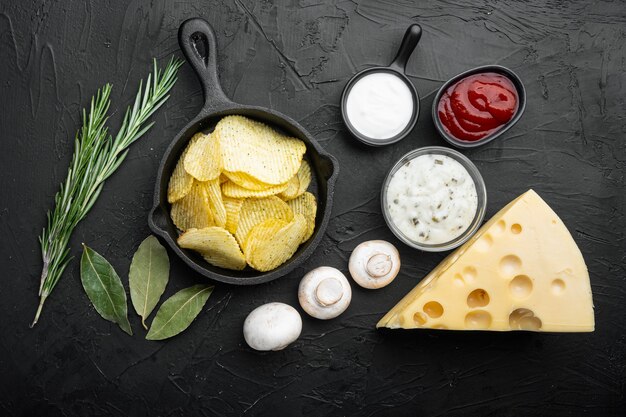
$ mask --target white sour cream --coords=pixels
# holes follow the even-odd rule
[[[413,98],[411,90],[401,78],[388,72],[374,72],[357,80],[350,90],[346,102],[346,114],[353,127],[364,136],[373,139],[388,139],[400,134],[410,122],[413,114]]]
[[[475,184],[467,170],[456,160],[445,155],[432,154],[419,156],[405,163],[398,171],[393,174],[387,189],[386,201],[389,217],[395,226],[410,240],[422,244],[440,244],[449,242],[461,235],[471,225],[477,210],[478,202]]]

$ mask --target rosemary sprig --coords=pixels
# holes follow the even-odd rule
[[[148,76],[144,92],[142,80],[133,105],[126,110],[122,125],[117,135],[113,139],[105,125],[108,119],[107,112],[110,106],[110,98],[111,85],[107,84],[92,98],[88,116],[83,109],[83,124],[75,139],[74,151],[66,179],[55,196],[55,209],[47,214],[47,224],[39,238],[43,263],[39,292],[40,302],[31,328],[37,323],[44,304],[62,275],[71,259],[69,255],[69,240],[76,226],[88,213],[96,201],[102,189],[105,180],[115,172],[127,155],[129,146],[143,135],[155,122],[146,123],[147,119],[166,102],[169,97],[168,93],[176,81],[177,69],[182,65],[182,61],[172,58],[167,65],[164,71],[158,70],[155,59],[153,73]]]

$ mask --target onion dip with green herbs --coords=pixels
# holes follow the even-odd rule
[[[420,155],[408,161],[393,174],[387,189],[387,206],[389,217],[394,224],[408,239],[420,244],[441,244],[449,242],[461,235],[471,224],[476,214],[478,203],[476,187],[468,171],[456,160],[448,156],[437,154]]]

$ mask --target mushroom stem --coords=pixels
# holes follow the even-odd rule
[[[351,300],[351,290],[350,285],[343,273],[337,269],[332,267],[322,266],[312,270],[305,274],[300,283],[298,291],[298,299],[304,311],[313,317],[324,320],[330,319],[336,317],[345,311]]]
[[[375,289],[384,287],[394,280],[398,274],[400,267],[400,256],[398,251],[391,243],[381,240],[372,240],[363,242],[356,247],[350,256],[349,265],[350,274],[357,284],[364,288]]]
[[[387,254],[377,253],[371,256],[367,262],[366,267],[367,272],[371,277],[378,278],[382,277],[388,274],[392,267],[392,262],[391,257]]]
[[[325,306],[329,306],[335,304],[342,298],[343,294],[343,290],[341,282],[334,278],[331,277],[323,279],[316,287],[315,296],[316,300],[320,305]]]

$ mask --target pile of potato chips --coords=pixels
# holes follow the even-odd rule
[[[291,258],[299,246],[310,238],[314,231],[317,206],[314,195],[306,191],[311,181],[311,168],[303,158],[306,148],[301,140],[283,135],[262,123],[240,116],[227,116],[220,120],[211,134],[196,133],[182,154],[169,181],[168,200],[172,204],[170,215],[175,225],[184,232],[177,238],[180,247],[198,251],[211,265],[240,271],[248,265],[259,271],[268,271],[276,268]]]

